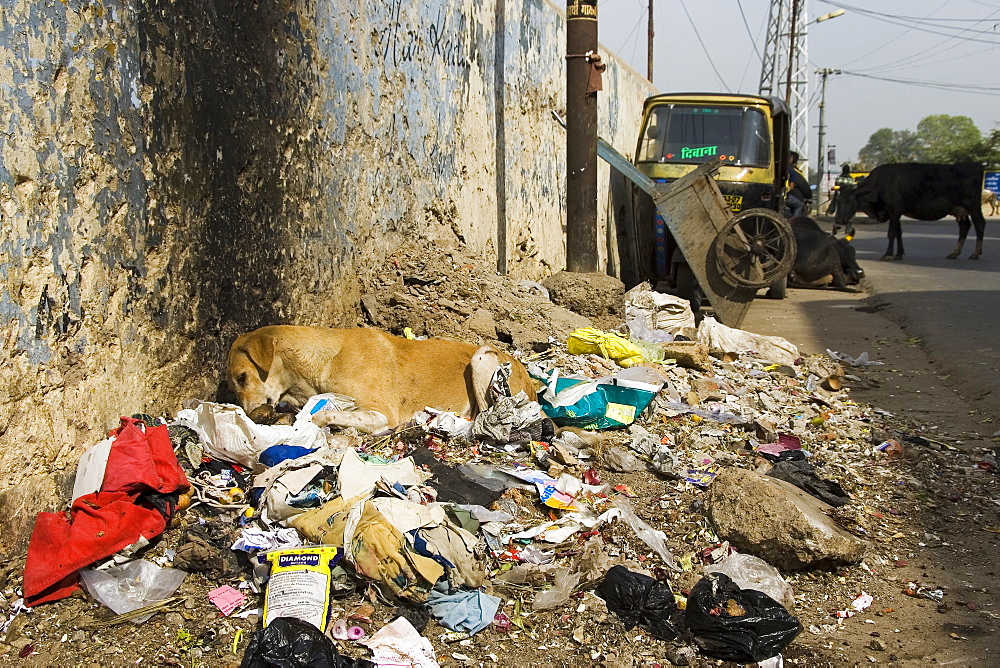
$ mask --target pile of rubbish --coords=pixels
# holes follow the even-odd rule
[[[23,596],[0,623],[1,634],[19,614],[82,590],[110,610],[87,628],[145,621],[192,606],[183,584],[190,572],[213,584],[205,594],[219,617],[252,621],[252,634],[231,626],[226,641],[178,636],[178,645],[242,659],[242,666],[437,666],[442,660],[520,662],[502,654],[503,639],[535,634],[540,614],[551,611],[579,620],[572,632],[547,644],[588,662],[606,659],[585,620],[608,623],[607,614],[655,639],[650,651],[686,666],[701,656],[746,664],[781,665],[781,654],[803,629],[787,574],[807,569],[832,570],[860,562],[870,549],[871,518],[853,500],[862,463],[898,459],[904,446],[873,429],[871,409],[854,403],[843,386],[856,366],[871,364],[865,355],[802,356],[790,342],[726,327],[708,316],[697,327],[686,303],[641,286],[626,295],[626,325],[620,334],[586,327],[522,359],[542,386],[537,402],[504,393],[504,369],[494,379],[494,405],[473,420],[429,407],[400,428],[380,434],[325,431],[310,420],[319,409],[349,406],[349,397],[318,395],[300,409],[282,406],[261,425],[234,405],[192,401],[172,419],[134,415],[81,458],[69,511],[39,514],[24,567]]]

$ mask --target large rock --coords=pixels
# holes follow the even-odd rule
[[[703,372],[710,372],[713,368],[707,345],[693,341],[675,341],[657,344],[663,349],[665,359],[675,359],[678,366],[685,368],[693,369]]]
[[[709,499],[709,516],[718,535],[739,550],[755,555],[784,570],[807,568],[831,568],[859,561],[864,555],[864,545],[856,537],[837,526],[827,514],[832,507],[788,483],[738,468],[730,468],[722,471],[711,485]]]

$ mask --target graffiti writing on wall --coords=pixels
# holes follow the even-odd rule
[[[463,19],[457,27],[450,24],[443,8],[439,9],[436,18],[431,22],[419,19],[416,24],[404,24],[405,19],[401,19],[402,0],[391,0],[388,24],[379,31],[379,54],[384,64],[388,66],[397,67],[401,64],[420,60],[432,63],[440,62],[448,66],[467,68],[471,65],[468,41],[462,30]]]

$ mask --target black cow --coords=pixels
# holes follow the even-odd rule
[[[834,285],[839,288],[857,284],[865,274],[857,263],[855,249],[847,240],[837,238],[833,235],[822,230],[813,219],[803,216],[790,218],[789,223],[795,238],[797,250],[793,268],[789,278],[790,283],[802,285],[814,285],[827,276],[832,276]]]
[[[977,239],[975,250],[968,258],[977,259],[981,256],[985,224],[981,209],[981,193],[984,168],[978,163],[937,164],[903,163],[880,165],[873,170],[866,179],[852,190],[842,194],[838,203],[835,225],[849,226],[851,219],[859,209],[882,223],[888,221],[888,247],[882,260],[901,259],[904,253],[901,235],[900,217],[904,215],[921,220],[937,220],[951,214],[958,218],[959,236],[955,249],[947,257],[952,260],[958,257],[966,240],[971,224],[975,225]]]

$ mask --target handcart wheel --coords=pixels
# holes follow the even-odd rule
[[[790,227],[785,219],[769,209],[756,208],[746,210],[736,215],[715,238],[714,247],[718,269],[724,280],[735,287],[759,289],[771,286],[791,271],[796,251],[795,240]]]

